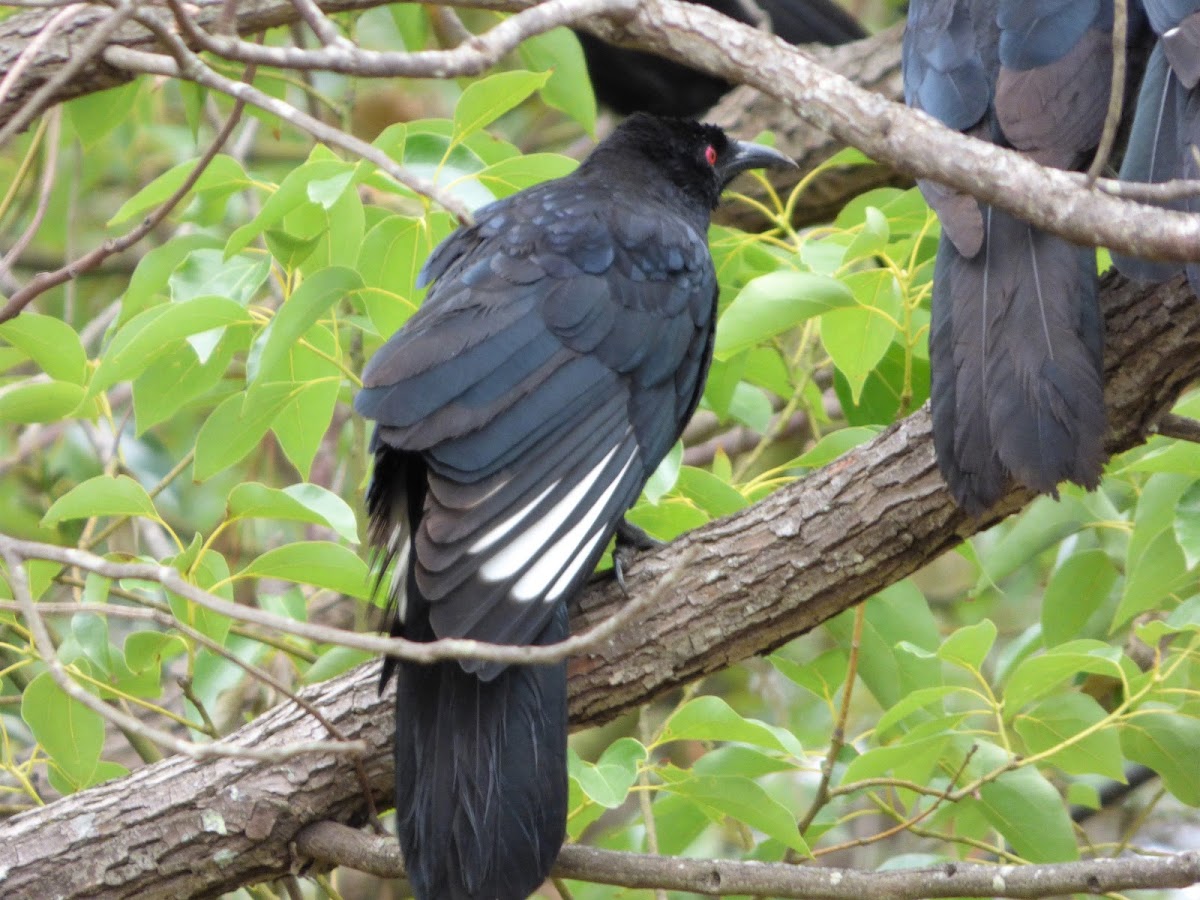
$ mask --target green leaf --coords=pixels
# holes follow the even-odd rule
[[[84,388],[76,384],[61,381],[31,382],[26,381],[0,387],[0,421],[9,421],[21,424],[57,421],[67,417],[79,407],[86,395]]]
[[[946,638],[937,651],[937,657],[977,673],[981,670],[983,661],[993,645],[997,634],[997,628],[990,620],[985,619],[976,624],[962,627]]]
[[[923,688],[941,686],[941,664],[934,658],[920,658],[904,650],[902,644],[907,643],[933,654],[941,642],[941,635],[924,596],[910,581],[906,580],[890,586],[867,602],[860,646],[858,675],[883,707],[890,708],[908,693]],[[853,632],[854,610],[848,610],[828,622],[825,627],[844,649],[849,647]]]
[[[1043,597],[1041,619],[1043,640],[1047,647],[1061,644],[1080,636],[1089,618],[1109,596],[1119,575],[1105,551],[1094,549],[1079,551],[1064,560],[1051,576]]]
[[[1126,553],[1124,590],[1113,621],[1114,628],[1146,610],[1156,608],[1186,577],[1186,559],[1175,537],[1174,518],[1180,501],[1194,481],[1194,476],[1171,474],[1154,474],[1146,482],[1138,501],[1133,531],[1129,539]]]
[[[676,486],[680,494],[692,501],[714,518],[729,515],[747,506],[749,501],[736,489],[707,471],[695,467],[683,466],[680,470]]]
[[[87,396],[93,397],[119,381],[133,379],[146,370],[151,363],[175,348],[186,338],[240,322],[250,322],[249,314],[237,303],[222,296],[208,296],[185,301],[154,306],[135,317],[120,330],[104,353],[99,366],[89,386]]]
[[[265,255],[251,253],[227,256],[217,249],[201,247],[188,254],[172,273],[168,282],[171,299],[177,304],[196,299],[216,296],[229,299],[243,307],[253,300],[270,275],[271,259]]]
[[[904,696],[881,716],[875,727],[875,732],[882,740],[892,728],[916,712],[923,710],[932,715],[937,715],[944,712],[942,700],[949,695],[965,691],[963,687],[952,685],[940,685],[916,690]]]
[[[309,159],[311,160],[291,170],[280,183],[253,219],[233,232],[226,243],[223,254],[227,258],[239,253],[268,228],[276,227],[287,214],[304,204],[330,202],[330,194],[336,189],[343,193],[353,182],[358,165],[340,160],[328,159]]]
[[[872,427],[853,426],[840,429],[824,436],[809,450],[793,461],[793,465],[817,468],[827,464],[840,457],[854,448],[871,440],[880,433],[880,429]]]
[[[260,372],[273,370],[314,323],[336,302],[362,287],[362,279],[352,270],[336,266],[320,271],[304,281],[287,299],[278,310],[265,331],[265,342],[255,370],[248,373],[248,381],[253,381]]]
[[[1032,754],[1040,754],[1051,750],[1100,722],[1106,717],[1105,710],[1089,695],[1077,693],[1067,693],[1049,697],[1013,719],[1014,727]],[[1124,781],[1123,758],[1119,737],[1116,728],[1106,727],[1094,732],[1068,746],[1062,747],[1047,758],[1047,762],[1072,775],[1099,775]]]
[[[470,135],[484,128],[517,106],[547,83],[550,77],[549,72],[509,71],[499,73],[471,83],[463,92],[455,108],[453,137],[455,142],[460,142]]]
[[[236,579],[257,578],[272,578],[323,587],[360,599],[368,599],[371,594],[371,577],[365,562],[349,549],[329,542],[312,541],[292,543],[267,551],[236,574]]]
[[[263,384],[250,394],[234,394],[218,405],[202,424],[196,439],[194,476],[197,481],[203,481],[239,461],[257,447],[277,414],[294,396],[297,389],[292,383]]]
[[[399,329],[419,306],[426,290],[415,288],[417,274],[436,243],[453,229],[452,221],[446,216],[433,214],[423,219],[410,219],[399,216],[387,216],[371,229],[364,239],[356,268],[363,280],[365,287],[361,295],[367,312],[379,335],[387,337]]]
[[[126,201],[107,223],[108,227],[115,226],[158,206],[172,196],[184,183],[200,161],[196,159],[178,164],[153,180]],[[217,154],[199,177],[192,189],[192,193],[198,194],[210,191],[229,193],[249,187],[252,183],[239,162],[226,154]]]
[[[594,802],[606,808],[615,809],[623,803],[637,778],[638,769],[647,759],[647,749],[636,740],[628,737],[619,739],[605,749],[598,761],[594,764],[581,760],[573,749],[568,752],[568,770],[571,777],[576,780],[585,795]]]
[[[331,421],[344,375],[333,361],[339,351],[336,339],[331,331],[320,324],[309,329],[304,342],[293,346],[287,356],[288,365],[276,367],[276,372],[266,372],[260,382],[265,385],[281,377],[293,385],[293,394],[274,418],[270,425],[287,457],[304,479],[308,477],[313,461]]]
[[[1122,676],[1122,655],[1119,649],[1095,640],[1078,640],[1049,649],[1043,654],[1027,658],[1016,667],[1005,686],[1004,701],[1006,715],[1013,716],[1027,704],[1048,694],[1065,681],[1083,673],[1095,673],[1117,678]]]
[[[1031,765],[1005,773],[979,789],[980,803],[985,816],[1022,857],[1036,863],[1060,862],[1078,859],[1079,853],[1071,820],[1061,797],[1052,785]],[[984,772],[1002,765],[1007,755],[999,748],[978,741],[980,749],[973,761]]]
[[[578,38],[567,28],[561,27],[525,40],[518,48],[519,58],[528,69],[536,71],[548,71],[552,74],[541,90],[541,95],[546,104],[561,111],[579,123],[590,135],[595,133],[596,103],[583,53]]]
[[[104,723],[101,716],[82,704],[66,695],[57,685],[49,672],[43,672],[34,678],[26,687],[22,695],[21,715],[37,741],[54,762],[74,791],[88,785],[98,765],[104,741]]]
[[[84,384],[87,372],[87,356],[79,337],[71,327],[57,318],[26,311],[20,315],[0,325],[0,337],[7,341],[36,363],[44,372],[57,381],[80,385]]]
[[[1164,710],[1160,712],[1143,712],[1123,722],[1120,737],[1122,747],[1129,758],[1158,772],[1168,789],[1176,798],[1192,807],[1200,807],[1200,779],[1196,777],[1197,749],[1200,745],[1200,719],[1180,715]]]
[[[144,488],[130,477],[101,475],[90,479],[78,485],[52,504],[42,520],[42,525],[49,527],[65,520],[87,518],[95,516],[139,516],[155,520],[160,519],[153,502]]]
[[[1176,540],[1184,555],[1187,567],[1191,569],[1200,564],[1200,481],[1190,486],[1180,498],[1177,505],[1173,524]]]
[[[64,104],[68,120],[86,149],[90,149],[119,125],[126,122],[144,81],[136,80],[122,86],[80,96]]]
[[[714,348],[714,357],[725,359],[764,340],[782,333],[811,318],[823,315],[833,309],[852,306],[855,298],[847,286],[832,278],[793,271],[776,271],[753,279],[738,294],[719,319]]]
[[[339,496],[316,484],[301,483],[278,489],[254,482],[246,482],[234,487],[228,498],[228,515],[230,519],[260,518],[301,522],[329,526],[348,542],[357,543],[357,523],[353,511]]]
[[[678,479],[683,457],[683,446],[681,441],[677,441],[673,446],[647,481],[643,491],[645,498],[652,504],[658,504],[666,493],[672,489]]]
[[[525,155],[512,157],[490,165],[474,177],[498,199],[550,179],[562,177],[578,168],[578,162],[568,157],[551,153],[533,153]]]
[[[797,663],[778,653],[772,655],[767,659],[781,674],[827,703],[831,704],[844,683],[848,668],[848,659],[843,651],[836,649],[826,651],[814,660],[806,663]]]
[[[880,362],[898,333],[895,323],[900,315],[902,301],[898,281],[889,270],[876,269],[844,276],[843,283],[851,289],[858,305],[826,312],[821,318],[821,341],[849,385],[854,404],[859,403],[867,376]]]
[[[169,280],[178,267],[196,250],[219,248],[220,241],[208,234],[189,234],[175,237],[161,246],[149,249],[139,261],[122,298],[121,312],[116,325],[122,325],[154,304],[157,298],[168,295]]]
[[[173,352],[161,355],[133,382],[133,400],[137,435],[143,434],[151,427],[170,418],[188,404],[213,390],[220,384],[237,349],[233,341],[227,339],[221,341],[214,353],[203,364],[191,345],[178,343]]]
[[[874,206],[866,206],[863,210],[863,226],[846,250],[844,260],[848,262],[878,255],[883,251],[887,244],[890,236],[888,220],[884,213]]]
[[[702,696],[685,703],[664,723],[658,743],[666,743],[679,740],[735,741],[790,754],[801,758],[805,751],[792,734],[784,729],[768,725],[757,720],[742,717],[723,700],[714,696]]]
[[[375,657],[374,653],[340,646],[334,646],[322,652],[304,673],[302,679],[303,684],[312,684],[327,680],[345,672],[356,666],[369,661]]]
[[[792,813],[772,797],[757,783],[745,777],[689,776],[665,782],[661,789],[693,801],[720,814],[726,815],[805,855],[810,855],[809,848],[799,833]]]
[[[187,579],[201,589],[231,603],[234,599],[228,562],[222,554],[213,550],[204,548],[198,534],[187,550],[171,561],[172,565],[184,572]],[[219,644],[224,644],[232,623],[229,618],[172,592],[168,592],[168,601],[175,619],[199,631]]]
[[[160,668],[165,662],[186,652],[187,645],[179,635],[144,630],[131,633],[126,637],[123,647],[125,662],[129,669],[136,672]]]
[[[866,779],[880,777],[890,774],[900,777],[899,769],[916,765],[922,766],[926,771],[932,772],[950,741],[952,734],[944,730],[932,735],[908,738],[892,745],[872,748],[851,761],[842,776],[841,784],[848,785]]]

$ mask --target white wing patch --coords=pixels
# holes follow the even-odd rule
[[[544,498],[560,484],[561,479],[555,481],[539,494],[535,499],[486,533],[467,549],[469,554],[477,554],[487,549],[509,533],[539,505]]]
[[[407,592],[407,578],[411,549],[408,528],[398,524],[393,529],[389,539],[387,555],[394,560],[390,595],[395,604],[397,621],[401,623],[406,622]]]
[[[590,510],[558,540],[539,554],[538,560],[513,586],[510,595],[517,602],[525,602],[543,596],[549,601],[557,597],[546,594],[565,567],[569,569],[581,566],[605,530],[601,528],[596,534],[588,535],[605,509],[633,460],[636,454],[631,450],[623,466]],[[613,455],[614,448],[601,463],[602,468]],[[589,474],[589,483],[593,480],[600,467]]]
[[[482,580],[493,583],[504,581],[519,571],[529,560],[543,551],[544,546],[577,509],[578,505],[607,467],[609,462],[619,449],[615,445],[594,468],[583,478],[535,524],[520,534],[514,541],[503,548],[479,568],[479,575]],[[532,504],[518,513],[522,517],[531,508]]]

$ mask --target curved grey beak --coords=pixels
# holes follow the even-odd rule
[[[752,142],[738,141],[731,141],[728,150],[717,163],[716,167],[722,186],[727,185],[737,174],[750,169],[780,166],[798,167],[794,160],[776,149]]]

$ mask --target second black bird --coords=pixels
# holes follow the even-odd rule
[[[723,185],[744,169],[789,161],[769,148],[731,141],[716,127],[638,115],[625,122],[570,176],[534,187],[479,210],[474,225],[457,230],[432,253],[419,278],[433,285],[421,310],[369,361],[355,407],[376,424],[372,444],[376,462],[368,496],[372,541],[387,563],[394,563],[392,633],[418,642],[453,637],[503,644],[550,644],[568,637],[567,602],[594,567],[616,527],[685,425],[699,401],[711,354],[718,287],[705,234]],[[464,660],[426,666],[388,660],[382,678],[397,675],[395,764],[398,832],[409,876],[418,900],[520,900],[537,888],[550,870],[565,834],[567,698],[565,663],[523,667]]]
[[[1094,488],[1100,478],[1106,422],[1102,380],[1102,323],[1098,307],[1095,251],[1071,244],[966,195],[924,181],[921,188],[943,227],[934,274],[930,344],[933,427],[938,464],[957,502],[971,513],[981,512],[1001,497],[1010,478],[1037,491],[1052,494],[1063,480]],[[1070,169],[1086,164],[1099,140],[1108,103],[1112,54],[1112,0],[912,0],[903,49],[905,100],[960,131],[1024,152],[1042,164]]]

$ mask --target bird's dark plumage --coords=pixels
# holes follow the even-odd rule
[[[732,86],[727,82],[650,53],[613,46],[585,32],[577,32],[583,48],[591,80],[598,100],[621,114],[643,111],[659,115],[686,116],[698,115],[714,106]],[[850,42],[867,36],[861,25],[834,0],[758,0],[759,8],[770,17],[772,32],[792,45],[818,43],[832,46]],[[753,24],[750,12],[740,0],[694,0],[700,4],[741,22]]]
[[[1052,493],[1063,479],[1093,488],[1100,477],[1106,421],[1102,387],[1102,324],[1098,309],[1095,253],[1038,230],[1004,212],[928,181],[919,185],[941,221],[942,233],[935,269],[930,345],[932,372],[931,399],[938,464],[958,504],[977,514],[999,499],[1010,477],[1039,492]],[[1112,0],[913,0],[902,50],[906,101],[959,130],[1021,151],[1043,164],[1071,169],[1087,164],[1102,132],[1111,78]]]
[[[1123,180],[1155,182],[1200,178],[1195,149],[1200,143],[1200,0],[1144,0],[1145,12],[1157,39],[1143,78],[1128,145],[1120,173]],[[1114,264],[1123,275],[1142,281],[1164,281],[1185,270],[1193,291],[1200,293],[1200,265],[1156,262],[1114,254]],[[1170,209],[1200,213],[1200,198],[1191,197],[1167,204]]]
[[[723,184],[741,170],[784,160],[774,150],[728,140],[716,127],[642,115],[624,122],[572,175],[528,189],[477,211],[475,225],[457,230],[432,253],[419,278],[433,285],[421,310],[368,362],[355,409],[374,422],[375,469],[368,497],[372,542],[395,569],[393,633],[419,642],[454,636],[501,644],[550,644],[567,637],[566,602],[598,561],[614,530],[697,406],[711,354],[717,285],[705,235]],[[563,838],[566,807],[566,665],[516,666],[470,661],[421,665],[387,661],[383,674],[397,673],[396,801],[401,846],[418,899],[521,900],[545,879]]]

